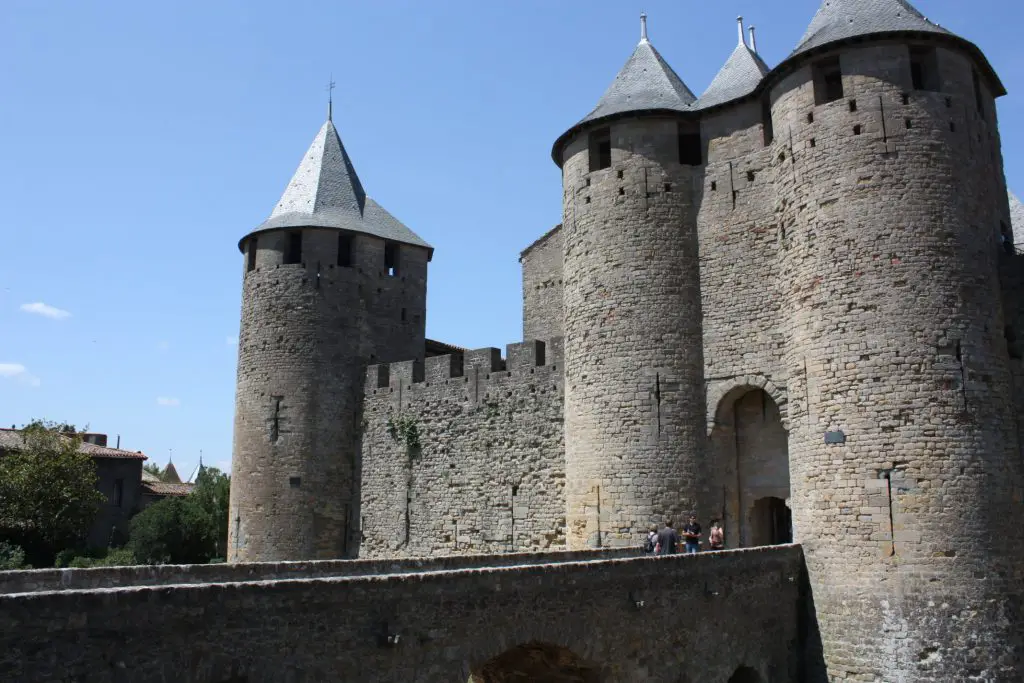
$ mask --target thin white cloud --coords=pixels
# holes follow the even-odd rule
[[[15,363],[0,363],[0,377],[13,379],[15,381],[29,386],[36,387],[40,386],[41,382],[39,378],[31,374],[24,365]]]
[[[216,467],[225,473],[230,474],[231,470],[231,464],[232,464],[230,460],[220,460],[215,463],[215,467]]]
[[[169,350],[170,346],[170,341],[163,340],[157,343],[157,350],[163,352]]]
[[[70,312],[49,305],[42,302],[29,303],[23,304],[19,308],[24,312],[39,315],[56,320],[62,320],[71,316]]]
[[[238,336],[226,336],[225,341],[226,345],[231,346],[237,346],[238,342]]]
[[[180,401],[178,398],[168,397],[159,397],[155,400],[159,406],[168,407],[176,407],[180,406]]]

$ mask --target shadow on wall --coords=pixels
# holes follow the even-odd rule
[[[535,683],[601,683],[602,677],[598,666],[583,660],[567,648],[546,643],[532,642],[511,649],[487,661],[472,671],[468,683],[520,683],[524,681]]]

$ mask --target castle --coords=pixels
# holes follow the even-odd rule
[[[1024,267],[1004,244],[1013,237],[994,102],[1005,90],[979,48],[923,17],[904,0],[825,0],[798,45],[783,62],[770,69],[740,29],[736,48],[704,94],[696,97],[656,50],[646,33],[595,108],[554,142],[551,156],[563,173],[563,221],[523,251],[523,338],[505,349],[463,350],[424,338],[429,244],[368,197],[329,117],[269,218],[239,242],[244,264],[229,547],[232,562],[345,558],[398,558],[638,546],[649,526],[690,514],[723,520],[729,547],[801,544],[828,676],[834,681],[1013,680],[1021,655],[1021,588],[1024,577],[1024,485],[1020,415],[1024,409],[1024,367],[1016,336],[1024,327]]]

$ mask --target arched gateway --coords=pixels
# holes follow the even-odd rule
[[[758,387],[742,386],[727,392],[719,401],[711,434],[711,446],[714,469],[711,497],[711,515],[721,520],[726,534],[726,546],[731,548],[778,544],[792,542],[792,525],[788,500],[790,496],[788,436],[779,407],[771,395]]]

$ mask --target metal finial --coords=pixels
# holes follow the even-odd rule
[[[750,40],[750,48],[753,52],[757,52],[755,32],[755,26],[752,24],[749,28]]]
[[[640,16],[641,24],[641,42],[648,42],[647,27],[647,14],[642,12]]]
[[[332,98],[332,92],[336,85],[333,79],[333,74],[331,74],[329,82],[327,89],[329,94],[328,103],[328,121],[332,120],[332,111],[333,107]]]
[[[743,17],[739,16],[737,19],[738,25],[738,29],[739,43],[745,45],[745,39],[743,21]]]

